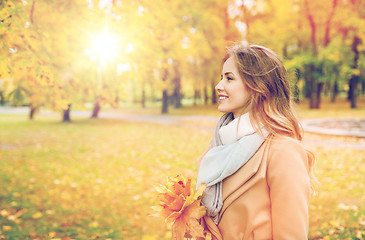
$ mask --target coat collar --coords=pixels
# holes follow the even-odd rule
[[[266,173],[266,167],[267,149],[269,148],[272,137],[270,134],[265,141],[253,157],[242,167],[234,174],[223,181],[223,200],[224,204],[222,209],[219,215],[219,222],[226,208],[238,197],[245,192],[255,184],[260,179],[265,177]],[[258,173],[259,169],[263,169],[265,170]],[[256,177],[253,175],[259,175]]]

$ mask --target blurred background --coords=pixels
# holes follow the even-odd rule
[[[0,0],[0,239],[171,239],[171,230],[163,221],[150,216],[153,212],[150,207],[159,203],[153,186],[165,182],[165,177],[181,174],[196,181],[196,160],[209,144],[214,126],[220,114],[216,109],[217,97],[214,87],[219,82],[221,61],[227,47],[236,42],[259,44],[271,48],[280,55],[290,76],[294,101],[305,131],[304,143],[315,152],[317,159],[316,175],[321,183],[319,192],[312,198],[309,239],[365,239],[365,74],[365,1],[361,0],[183,0],[126,1],[122,0]]]
[[[28,105],[32,114],[42,107],[59,111],[68,110],[72,107],[79,109],[85,107],[93,109],[93,116],[97,117],[99,109],[105,106],[115,106],[137,103],[144,107],[155,104],[161,107],[161,112],[167,113],[170,106],[178,108],[185,104],[216,104],[215,86],[220,75],[220,66],[225,47],[237,41],[259,44],[272,48],[282,57],[293,81],[294,100],[309,99],[309,108],[321,108],[321,97],[329,97],[333,103],[339,97],[348,97],[351,108],[357,108],[358,96],[365,95],[364,67],[365,2],[358,0],[327,0],[323,1],[301,0],[285,1],[281,0],[203,1],[143,1],[101,0],[47,1],[36,0],[32,1],[1,1],[0,22],[1,45],[0,50],[0,105]]]

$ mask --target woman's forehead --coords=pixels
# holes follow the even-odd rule
[[[237,74],[238,72],[237,66],[234,58],[232,57],[230,57],[224,62],[222,70],[222,74],[225,74],[231,72],[229,73]]]

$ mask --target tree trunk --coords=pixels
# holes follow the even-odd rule
[[[142,95],[141,102],[142,108],[143,108],[147,107],[145,105],[146,98],[145,93],[145,87],[143,82],[142,91]]]
[[[355,89],[356,91],[356,86],[358,82],[357,80],[358,80],[356,76],[352,75],[350,79],[349,78],[349,83],[348,98],[349,102],[350,100],[351,108],[356,108],[356,96]]]
[[[356,97],[356,90],[358,83],[359,76],[357,76],[353,74],[350,80],[349,81],[349,94],[351,106],[351,108],[357,108]]]
[[[1,106],[5,105],[5,100],[4,91],[0,91],[0,104]]]
[[[284,44],[283,49],[283,56],[285,59],[288,58],[287,44]]]
[[[204,101],[205,105],[208,105],[208,95],[207,86],[205,86],[204,89]]]
[[[196,106],[198,101],[200,98],[201,97],[199,89],[195,89],[194,92],[194,106]]]
[[[332,95],[331,102],[334,103],[335,103],[336,99],[337,96],[339,91],[338,88],[338,84],[337,79],[334,83],[334,85]]]
[[[320,108],[321,100],[321,94],[323,87],[324,83],[322,82],[320,82],[318,83],[317,84],[316,99],[316,103],[315,108],[318,109]]]
[[[98,115],[101,108],[100,101],[101,100],[97,99],[94,105],[92,114],[91,118],[98,118]]]
[[[168,97],[167,90],[163,90],[162,93],[162,112],[163,114],[168,113]]]
[[[325,83],[324,83],[322,91],[323,91],[323,95],[326,96],[330,95],[328,94],[328,90],[329,86],[328,88],[328,82],[327,82]]]
[[[164,70],[164,74],[162,80],[164,84],[164,88],[162,92],[162,114],[168,113],[168,95],[167,84],[166,84],[168,76],[168,70],[166,67]]]
[[[61,121],[66,122],[71,122],[70,115],[71,105],[73,104],[68,104],[68,105],[67,109],[64,109],[63,112],[63,120]]]
[[[197,104],[197,99],[196,94],[197,96],[197,92],[194,88],[193,104],[195,107]]]
[[[361,42],[361,40],[356,34],[353,39],[352,45],[351,48],[354,54],[353,62],[353,66],[352,67],[354,71],[349,82],[349,96],[351,104],[351,108],[355,108],[357,107],[356,100],[356,91],[359,80],[359,74],[357,70],[359,70],[359,51],[358,47]]]
[[[314,18],[311,13],[310,13],[308,0],[305,0],[304,3],[305,10],[307,19],[309,23],[311,30],[311,37],[312,53],[315,58],[317,55],[316,33],[316,24],[314,20]],[[313,74],[316,69],[314,63],[312,63],[308,66],[310,71],[308,75],[309,77],[310,105],[310,109],[316,108],[317,104],[316,93],[316,80],[313,76]]]
[[[304,94],[306,99],[310,99],[311,97],[311,86],[310,88],[311,84],[311,79],[308,75],[310,74],[309,71],[306,70],[305,73],[305,81],[304,90],[305,94]]]
[[[316,84],[317,86],[315,79],[312,75],[311,73],[310,75],[310,86],[309,84],[310,90],[310,109],[315,109],[317,105],[317,101],[316,96],[317,98],[316,89]],[[312,65],[309,67],[312,69],[314,69],[314,66]]]
[[[114,100],[115,108],[117,108],[119,104],[119,95],[117,91],[116,92],[116,96]]]
[[[33,120],[35,113],[38,111],[39,107],[40,106],[33,106],[31,103],[30,107],[30,111],[29,118],[31,120]]]
[[[294,86],[293,95],[294,101],[295,103],[299,103],[300,101],[300,95],[299,97],[300,92],[299,90],[298,83],[300,78],[300,74],[301,74],[299,69],[296,69],[296,77]]]
[[[180,87],[179,85],[175,85],[174,92],[174,102],[175,108],[180,108],[182,107],[181,100]]]
[[[315,66],[312,64],[308,65],[310,66],[306,66],[305,71],[306,89],[306,97],[309,98],[309,108],[312,109],[316,108],[317,103],[316,98],[316,88],[317,84],[316,83],[316,79],[314,78],[312,73],[315,71]]]
[[[216,86],[214,79],[212,79],[211,84],[212,93],[211,97],[211,101],[213,105],[217,104],[217,96],[215,88],[215,84]]]
[[[174,98],[175,108],[180,108],[182,107],[181,100],[181,78],[179,68],[177,64],[174,67],[175,74],[174,83]]]

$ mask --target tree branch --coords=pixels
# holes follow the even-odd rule
[[[33,25],[34,23],[33,17],[34,13],[35,5],[35,0],[33,0],[32,6],[30,14],[30,20]]]
[[[326,22],[325,30],[324,43],[324,47],[325,47],[329,44],[331,40],[330,37],[330,33],[331,23],[336,9],[338,0],[333,0],[332,4],[332,8],[330,13]]]
[[[309,7],[309,5],[308,0],[305,0],[304,2],[306,15],[310,25],[311,29],[311,41],[313,49],[314,56],[315,55],[317,54],[316,37],[316,25],[313,17],[310,12]]]

